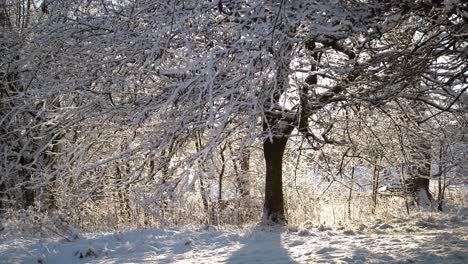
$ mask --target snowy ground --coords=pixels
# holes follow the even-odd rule
[[[433,216],[417,219],[402,219],[390,222],[378,221],[368,226],[361,225],[353,228],[318,226],[310,225],[306,228],[255,227],[249,229],[234,231],[217,231],[213,229],[200,231],[184,231],[179,229],[153,230],[138,230],[106,234],[88,234],[73,242],[67,242],[56,239],[22,238],[3,235],[0,239],[0,263],[468,263],[468,217],[461,215],[441,219]]]

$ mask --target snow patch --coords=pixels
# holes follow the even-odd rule
[[[204,229],[195,231],[174,229],[170,230],[137,230],[109,233],[82,234],[81,238],[71,242],[61,242],[60,237],[43,239],[38,238],[0,237],[0,254],[2,263],[209,263],[359,263],[468,263],[468,221],[460,217],[455,221],[450,221],[451,217],[433,214],[430,218],[426,215],[412,215],[412,221],[394,221],[391,225],[378,220],[375,229],[367,229],[365,234],[356,234],[354,230],[348,227],[339,233],[334,233],[322,224],[320,229],[325,230],[317,235],[306,229],[261,226],[245,229],[234,229],[230,231],[222,231],[214,229]],[[433,223],[422,229],[418,228],[417,223]],[[418,230],[414,233],[407,233],[404,228]],[[356,230],[365,230],[365,226],[359,226]],[[381,232],[392,229],[391,234]]]

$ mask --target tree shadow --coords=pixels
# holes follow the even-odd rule
[[[226,263],[230,264],[259,263],[297,263],[289,256],[289,252],[282,246],[281,239],[282,230],[272,230],[270,231],[255,231],[251,234],[245,236],[241,241],[244,245],[227,259]]]
[[[383,253],[378,253],[372,252],[369,250],[365,248],[361,248],[357,247],[353,251],[350,257],[346,257],[341,259],[341,260],[346,262],[347,263],[394,263],[395,259],[391,256]]]
[[[406,250],[405,255],[407,256],[408,262],[414,262],[418,261],[424,263],[446,263],[461,264],[468,263],[468,240],[465,239],[466,229],[462,233],[456,234],[445,232],[429,237],[420,244],[418,248],[411,248]]]
[[[417,246],[408,247],[403,245],[390,245],[386,248],[382,248],[379,252],[372,251],[366,248],[360,247],[353,247],[351,256],[339,259],[348,263],[432,263],[444,263],[463,264],[468,263],[468,241],[463,238],[463,234],[455,235],[448,233],[442,233],[442,234],[430,236],[421,236],[422,242],[421,240],[417,242]],[[399,243],[405,243],[405,241]]]

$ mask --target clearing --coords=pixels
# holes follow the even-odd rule
[[[302,228],[257,226],[243,229],[225,228],[221,231],[211,227],[199,230],[193,229],[143,229],[112,233],[82,234],[80,238],[70,243],[59,238],[41,238],[13,236],[6,227],[0,241],[0,263],[7,263],[468,263],[468,215],[449,215],[438,213],[432,213],[416,217],[399,219],[386,222],[379,219],[368,225],[350,226],[332,226],[306,224]]]

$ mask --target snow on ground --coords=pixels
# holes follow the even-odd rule
[[[217,231],[213,229],[199,231],[190,231],[179,229],[148,229],[102,234],[87,234],[77,241],[68,242],[58,239],[43,239],[27,237],[0,237],[0,263],[468,263],[468,216],[456,216],[441,220],[433,216],[415,220],[403,219],[388,222],[378,221],[368,226],[362,225],[351,228],[336,226],[332,228],[324,225],[308,226],[308,228],[258,227],[234,231]]]

